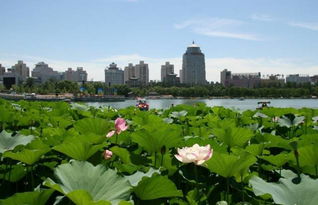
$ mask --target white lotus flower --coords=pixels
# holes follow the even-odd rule
[[[211,158],[213,153],[213,149],[211,149],[209,144],[205,146],[200,146],[197,144],[195,144],[191,147],[184,147],[181,149],[178,148],[178,154],[175,155],[175,156],[180,162],[185,163],[192,163],[192,162],[197,165],[202,165],[203,163]]]

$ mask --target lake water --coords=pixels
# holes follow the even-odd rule
[[[191,105],[200,102],[204,103],[208,106],[223,106],[229,108],[237,109],[241,110],[254,109],[258,107],[257,102],[262,101],[270,101],[269,106],[278,107],[287,107],[300,108],[304,107],[311,108],[318,108],[318,99],[246,99],[242,100],[236,99],[151,99],[147,100],[151,110],[153,108],[160,109],[166,109],[172,106],[170,105],[186,104]],[[110,106],[117,109],[124,108],[130,106],[136,106],[136,100],[127,100],[122,102],[114,102],[92,103],[86,103],[89,105],[98,107],[101,106]]]

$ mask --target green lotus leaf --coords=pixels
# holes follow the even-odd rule
[[[115,146],[109,149],[113,152],[113,154],[119,157],[123,163],[127,163],[130,164],[131,162],[130,156],[130,152],[127,149],[118,147],[119,146]]]
[[[72,161],[67,164],[63,164],[57,167],[54,172],[57,179],[56,182],[49,178],[44,181],[44,185],[56,190],[60,192],[68,197],[74,202],[81,202],[82,200],[86,201],[91,199],[92,202],[99,204],[99,203],[104,204],[99,201],[109,201],[113,204],[117,204],[123,200],[128,200],[131,192],[131,187],[127,179],[117,175],[117,172],[111,169],[107,169],[102,165],[93,166],[91,163],[83,161]],[[81,192],[73,192],[79,190]],[[82,194],[85,192],[84,196]]]
[[[15,153],[10,151],[3,154],[3,157],[5,157],[20,161],[20,162],[27,163],[25,164],[31,165],[38,161],[42,155],[43,155],[49,151],[51,150],[48,148],[46,149],[35,149],[31,150],[29,149],[25,149],[20,152]]]
[[[174,197],[182,197],[183,195],[181,191],[177,189],[174,183],[166,177],[164,176],[154,176],[150,178],[143,178],[139,183],[134,189],[135,194],[141,199],[144,200],[149,200],[161,198]]]
[[[178,118],[186,116],[188,112],[184,110],[183,111],[177,112],[172,112],[170,115],[171,117]]]
[[[289,170],[282,170],[281,174],[283,178],[280,178],[278,183],[269,183],[260,178],[261,177],[254,176],[248,181],[252,186],[254,193],[258,196],[266,194],[270,194],[276,204],[291,205],[316,205],[318,200],[318,180],[311,179],[309,176],[301,174],[301,181],[299,184],[295,184],[291,181],[298,176]]]
[[[80,133],[84,135],[87,134],[95,134],[101,136],[106,136],[107,132],[109,131],[111,127],[113,127],[111,123],[110,123],[106,120],[99,118],[86,118],[84,119],[78,120],[74,125],[75,129],[79,131]]]
[[[20,162],[20,164],[12,165],[9,167],[3,164],[4,165],[0,165],[0,169],[4,171],[2,172],[8,173],[6,174],[0,174],[0,179],[3,179],[12,182],[17,182],[23,178],[26,174],[27,173],[26,168],[27,167],[23,166]],[[8,174],[9,172],[11,174]]]
[[[145,172],[138,171],[132,175],[126,176],[125,177],[130,183],[133,186],[137,186],[140,181],[141,181],[143,177],[150,177],[155,173],[160,173],[160,171],[158,170],[156,170],[152,168],[151,168],[147,171],[149,172],[143,173]]]
[[[303,116],[295,116],[293,120],[292,120],[285,116],[282,117],[278,119],[278,123],[281,127],[285,127],[289,128],[293,126],[297,126],[304,122],[305,117]]]
[[[139,130],[132,133],[132,140],[145,149],[148,153],[160,152],[162,147],[164,147],[168,149],[172,147],[178,146],[182,140],[181,132],[181,128],[179,126],[175,125],[167,124],[162,121],[155,124],[148,124],[144,126],[140,129]]]
[[[290,160],[292,159],[290,155],[287,153],[284,152],[276,155],[263,156],[260,156],[260,158],[265,160],[278,167],[279,168],[281,167]]]
[[[12,136],[12,134],[7,132],[4,129],[0,134],[0,153],[4,153],[5,151],[12,150],[17,146],[20,145],[26,145],[31,142],[34,138],[34,136],[29,135],[31,136],[18,135]]]
[[[65,142],[61,144],[54,147],[52,148],[55,150],[64,154],[73,159],[84,161],[91,157],[94,154],[104,146],[103,144],[95,145],[91,144],[87,142],[75,141],[71,142]]]
[[[208,161],[207,162],[207,166],[209,170],[222,176],[226,178],[233,177],[239,182],[243,180],[246,175],[248,175],[249,169],[250,166],[254,164],[257,160],[253,155],[247,152],[241,152],[240,155],[236,155],[232,154],[216,152],[214,151],[212,158]]]
[[[54,191],[54,190],[49,189],[51,190],[45,190],[35,191],[31,192],[17,193],[10,197],[2,200],[0,200],[0,205],[46,205],[46,203],[49,198]]]
[[[298,149],[299,155],[299,162],[301,167],[304,167],[306,171],[304,172],[318,176],[318,145],[316,144],[312,144],[314,145],[310,145],[302,147]],[[292,159],[294,159],[293,157]],[[313,169],[310,169],[311,168]]]
[[[83,190],[76,190],[67,194],[66,196],[70,199],[77,205],[111,205],[111,202],[103,200],[101,201],[97,201],[95,202],[87,191]]]
[[[245,145],[251,138],[254,134],[252,130],[245,128],[236,127],[234,123],[231,121],[224,120],[219,122],[219,126],[213,129],[212,131],[213,133],[220,141],[224,142],[227,146],[232,147],[237,146],[241,147]]]

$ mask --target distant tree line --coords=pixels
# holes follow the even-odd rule
[[[225,87],[218,83],[201,86],[191,86],[187,85],[169,86],[158,83],[150,83],[149,85],[145,86],[131,88],[126,85],[119,85],[109,86],[102,82],[90,82],[80,83],[68,81],[59,81],[49,80],[42,84],[36,84],[32,78],[29,78],[23,83],[13,86],[12,90],[18,93],[54,94],[71,93],[77,95],[93,95],[100,94],[113,95],[115,94],[129,96],[146,96],[150,94],[167,95],[171,95],[175,97],[252,97],[271,97],[276,98],[305,97],[318,96],[318,84],[314,85],[309,84],[300,84],[288,83],[284,85],[272,85],[268,87],[252,88]],[[8,91],[2,86],[0,86],[0,91],[4,92]]]

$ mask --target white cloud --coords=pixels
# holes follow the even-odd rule
[[[152,80],[160,80],[160,67],[167,61],[175,65],[175,73],[179,75],[179,71],[182,67],[182,57],[170,58],[156,58],[148,57],[136,54],[131,55],[125,55],[111,56],[106,58],[93,60],[85,62],[66,61],[49,59],[29,56],[20,56],[17,58],[10,56],[0,58],[0,63],[7,68],[15,64],[19,59],[23,59],[30,68],[32,70],[35,64],[41,61],[48,63],[54,70],[64,71],[69,67],[75,68],[78,67],[83,67],[88,73],[89,80],[93,79],[96,81],[104,81],[104,70],[110,63],[115,62],[120,68],[124,68],[129,63],[137,64],[141,60],[143,60],[149,64],[150,78]],[[235,73],[244,72],[261,72],[262,75],[273,74],[301,74],[318,75],[318,64],[307,64],[307,61],[300,59],[295,59],[277,58],[273,59],[269,58],[239,58],[225,57],[223,58],[206,58],[206,76],[208,81],[220,81],[220,72],[224,69],[228,69]]]
[[[234,29],[245,24],[245,22],[233,19],[210,18],[205,18],[207,19],[196,19],[188,20],[178,24],[173,25],[177,29],[188,29],[193,32],[199,34],[209,36],[220,37],[229,38],[258,41],[258,40],[263,40],[257,36],[255,34],[238,32]]]
[[[290,22],[289,25],[291,26],[303,28],[311,30],[318,31],[318,22]]]
[[[253,14],[250,18],[253,20],[260,21],[269,22],[274,20],[271,16],[264,14]]]

